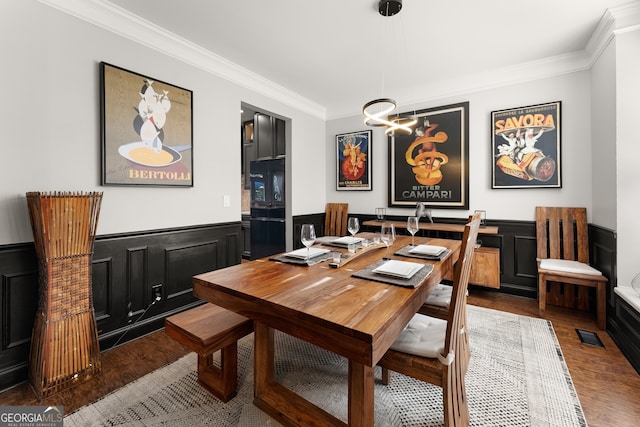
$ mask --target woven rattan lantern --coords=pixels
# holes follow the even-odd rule
[[[39,399],[84,380],[99,372],[101,368],[100,354],[92,295],[91,264],[102,194],[97,192],[87,193],[59,192],[47,193],[27,192],[27,200],[39,266],[39,302],[33,328],[29,374],[30,384]]]

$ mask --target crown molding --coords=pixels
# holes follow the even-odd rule
[[[413,93],[428,93],[430,97],[417,99],[411,94],[396,94],[395,98],[398,103],[398,110],[416,105],[433,103],[440,100],[461,97],[469,94],[536,80],[583,71],[590,70],[610,42],[618,35],[626,32],[640,30],[640,3],[633,3],[614,8],[608,9],[604,14],[584,50],[538,60],[513,66],[492,70],[480,73],[476,72],[459,78],[441,81],[431,85],[427,84],[413,89]],[[353,116],[353,109],[347,111],[346,107],[341,111],[334,111],[328,119],[332,120]]]
[[[586,46],[585,49],[590,58],[590,66],[592,66],[615,37],[617,35],[627,32],[640,30],[640,3],[631,3],[616,8],[608,9],[604,14]]]
[[[326,120],[326,108],[298,94],[232,62],[166,30],[107,1],[101,0],[37,0],[41,3],[135,42],[229,81],[300,110],[320,119]]]
[[[322,120],[334,119],[353,116],[353,109],[333,112],[328,118],[326,108],[298,94],[168,31],[105,0],[38,0],[39,2],[181,61],[316,117]],[[590,69],[617,34],[640,29],[640,3],[632,3],[608,10],[604,14],[584,50],[509,67],[468,75],[451,81],[441,81],[431,87],[422,87],[403,97],[399,93],[396,99],[402,105],[412,105],[466,94]],[[416,92],[431,94],[428,99],[412,99]]]
[[[426,81],[421,84],[415,84],[409,91],[395,94],[395,99],[398,104],[398,111],[410,111],[413,106],[431,104],[447,99],[467,97],[471,93],[480,92],[541,79],[589,70],[591,66],[589,56],[583,51],[555,56],[507,67],[499,68],[480,72],[474,71],[463,76],[435,82]],[[331,120],[349,117],[354,115],[353,110],[346,106],[339,111],[333,111],[327,119]],[[429,97],[415,98],[415,93],[429,94]]]

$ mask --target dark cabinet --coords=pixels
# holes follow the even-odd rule
[[[282,156],[286,154],[285,137],[285,124],[284,120],[278,119],[274,119],[274,127],[275,131],[274,146],[275,151],[274,153],[274,157]]]
[[[257,146],[257,159],[263,159],[272,158],[274,153],[273,142],[275,133],[273,127],[273,122],[272,117],[261,113],[257,113],[254,117],[254,136],[255,134],[254,142]]]
[[[256,160],[275,158],[286,155],[285,136],[285,121],[268,115],[263,113],[255,113],[253,121],[243,123],[242,136],[242,172],[244,175],[244,189],[250,189],[249,165],[251,161]]]
[[[250,226],[251,222],[250,221],[250,216],[243,214],[241,224],[241,241],[243,246],[242,249],[242,259],[250,259],[251,255],[251,247],[250,232],[251,234]]]
[[[244,177],[244,189],[249,189],[250,187],[249,166],[251,161],[256,160],[257,156],[256,145],[254,142],[254,120],[243,122],[241,135],[242,153],[241,152],[242,157],[241,172]]]
[[[286,154],[285,141],[285,121],[262,113],[257,113],[254,117],[254,143],[257,144],[256,149],[257,159],[275,158]]]
[[[242,146],[242,172],[244,176],[244,187],[246,190],[250,189],[250,173],[249,175],[250,167],[250,162],[257,159],[256,144],[250,140],[249,142],[244,142]]]

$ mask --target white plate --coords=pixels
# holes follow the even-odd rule
[[[424,264],[404,261],[394,260],[388,260],[383,264],[372,270],[374,273],[386,275],[400,278],[409,279],[424,267]]]
[[[362,238],[347,236],[346,236],[333,240],[332,243],[342,245],[347,245],[351,243],[356,243],[356,244],[364,240]]]
[[[428,245],[421,244],[414,248],[409,250],[409,253],[416,254],[435,256],[442,254],[448,248],[440,246]]]
[[[306,259],[308,253],[306,247],[286,253],[285,255],[290,257],[302,259]],[[311,247],[309,250],[309,258],[313,258],[329,252],[329,250],[325,249]]]

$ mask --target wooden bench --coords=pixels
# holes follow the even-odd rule
[[[165,319],[165,333],[178,342],[198,354],[198,382],[223,402],[227,402],[237,394],[237,340],[253,332],[253,322],[245,317],[210,303],[208,303],[169,317]],[[213,365],[213,353],[220,350],[220,367]]]

